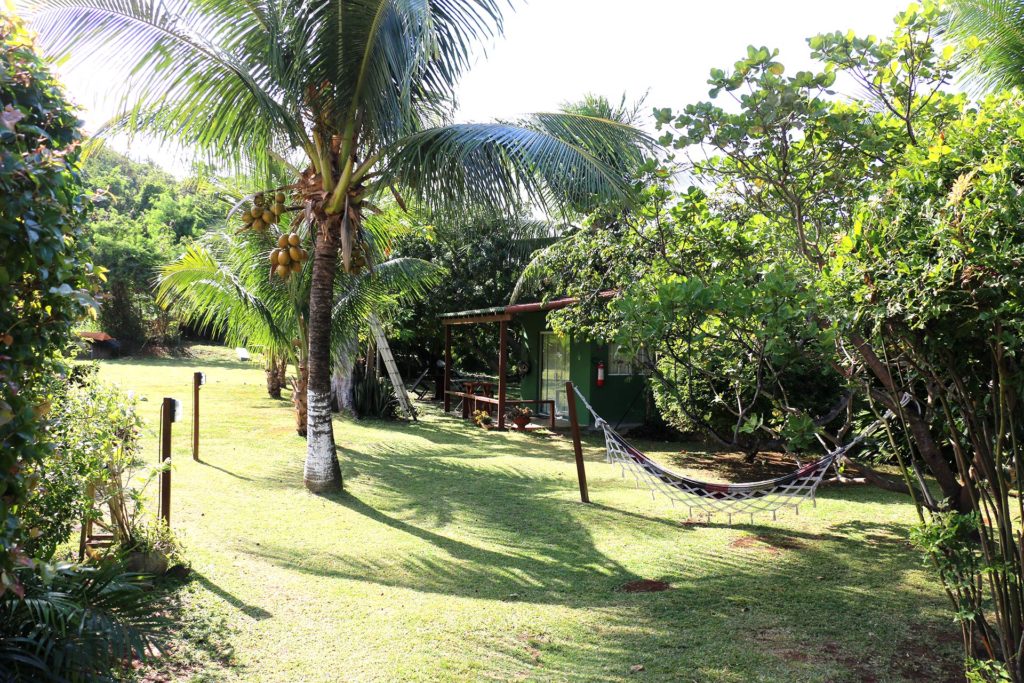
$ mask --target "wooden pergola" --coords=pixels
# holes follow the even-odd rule
[[[511,404],[550,404],[549,409],[551,427],[555,425],[554,401],[541,399],[533,400],[517,399],[509,400],[507,396],[507,357],[508,323],[518,314],[561,309],[577,302],[576,297],[566,297],[548,301],[487,308],[448,313],[440,315],[444,331],[445,342],[444,363],[444,412],[450,412],[452,396],[461,397],[463,401],[463,417],[470,417],[470,407],[478,403],[496,406],[498,416],[498,429],[504,429],[506,407]],[[498,375],[497,397],[478,396],[472,392],[452,391],[452,361],[451,357],[452,327],[456,325],[490,324],[499,323]]]

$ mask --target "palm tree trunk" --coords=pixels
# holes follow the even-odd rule
[[[331,374],[330,351],[333,298],[333,287],[337,270],[340,221],[340,216],[332,216],[315,227],[316,235],[310,297],[308,334],[307,449],[304,476],[305,486],[314,493],[338,491],[343,485],[334,439],[331,406]]]
[[[267,362],[266,374],[267,390],[269,397],[275,399],[281,399],[282,383],[280,380],[279,365],[276,357],[270,356]]]
[[[308,421],[308,367],[305,365],[298,365],[297,377],[293,381],[293,391],[292,396],[296,414],[296,425],[297,433],[303,437],[307,437]]]
[[[284,387],[287,382],[287,373],[288,363],[286,358],[281,358],[278,362],[277,367],[278,377],[277,382],[280,387]]]
[[[358,342],[357,338],[352,338],[341,345],[338,362],[336,363],[332,380],[332,394],[334,402],[339,412],[350,415],[355,415],[353,394],[354,384],[354,372],[357,359],[358,347]]]
[[[288,365],[286,361],[271,355],[266,362],[266,391],[270,398],[281,398],[281,391],[285,384],[285,373],[288,369]]]

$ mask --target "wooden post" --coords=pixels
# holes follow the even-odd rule
[[[576,396],[574,391],[572,382],[566,382],[567,401],[572,435],[575,454],[575,458],[580,492],[581,501],[585,503],[590,503],[584,463],[579,423],[577,417]]]
[[[504,429],[506,417],[505,412],[507,383],[506,379],[507,361],[507,321],[500,321],[499,338],[498,381],[498,430]]]
[[[162,404],[161,415],[161,429],[160,460],[162,464],[171,460],[171,426],[172,425],[175,399],[165,397]],[[171,473],[169,467],[160,473],[159,480],[160,487],[159,500],[159,517],[170,527],[171,483]]]
[[[443,391],[444,411],[449,413],[451,406],[451,396],[447,393],[451,387],[451,326],[445,323],[444,328],[445,332],[444,368]]]
[[[193,430],[192,439],[193,443],[192,454],[195,461],[199,461],[199,403],[200,389],[203,373],[199,372],[195,372],[193,376]]]

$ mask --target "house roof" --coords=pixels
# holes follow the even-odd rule
[[[519,314],[562,309],[579,302],[578,297],[561,297],[544,301],[493,307],[446,313],[439,316],[443,324],[465,324],[506,321]],[[604,299],[610,299],[615,293],[612,289],[598,293],[598,297]]]

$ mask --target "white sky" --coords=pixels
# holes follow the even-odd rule
[[[480,121],[514,117],[528,112],[550,111],[589,92],[604,95],[616,102],[624,92],[633,100],[649,90],[646,111],[655,106],[678,108],[707,97],[707,73],[713,67],[727,68],[744,54],[747,44],[780,48],[780,59],[790,72],[812,67],[805,38],[820,32],[852,29],[862,34],[886,35],[891,31],[892,19],[910,0],[791,0],[772,2],[764,0],[717,0],[709,3],[684,0],[531,0],[515,3],[516,9],[507,15],[505,37],[494,43],[461,83],[459,121]],[[82,106],[88,129],[94,129],[112,113],[115,104],[109,74],[66,73],[63,78],[74,100]],[[112,145],[136,158],[170,158],[152,146],[138,141],[131,150],[116,142]]]
[[[886,35],[891,32],[892,18],[909,4],[909,0],[713,0],[709,1],[673,0],[530,0],[507,17],[505,36],[463,80],[460,90],[460,119],[475,121],[553,109],[563,102],[576,100],[588,92],[605,95],[616,103],[624,91],[631,100],[649,90],[648,106],[680,109],[688,103],[707,99],[709,70],[714,67],[727,68],[746,54],[747,44],[780,49],[780,59],[790,73],[813,67],[805,39],[818,33],[852,29],[861,34]]]

